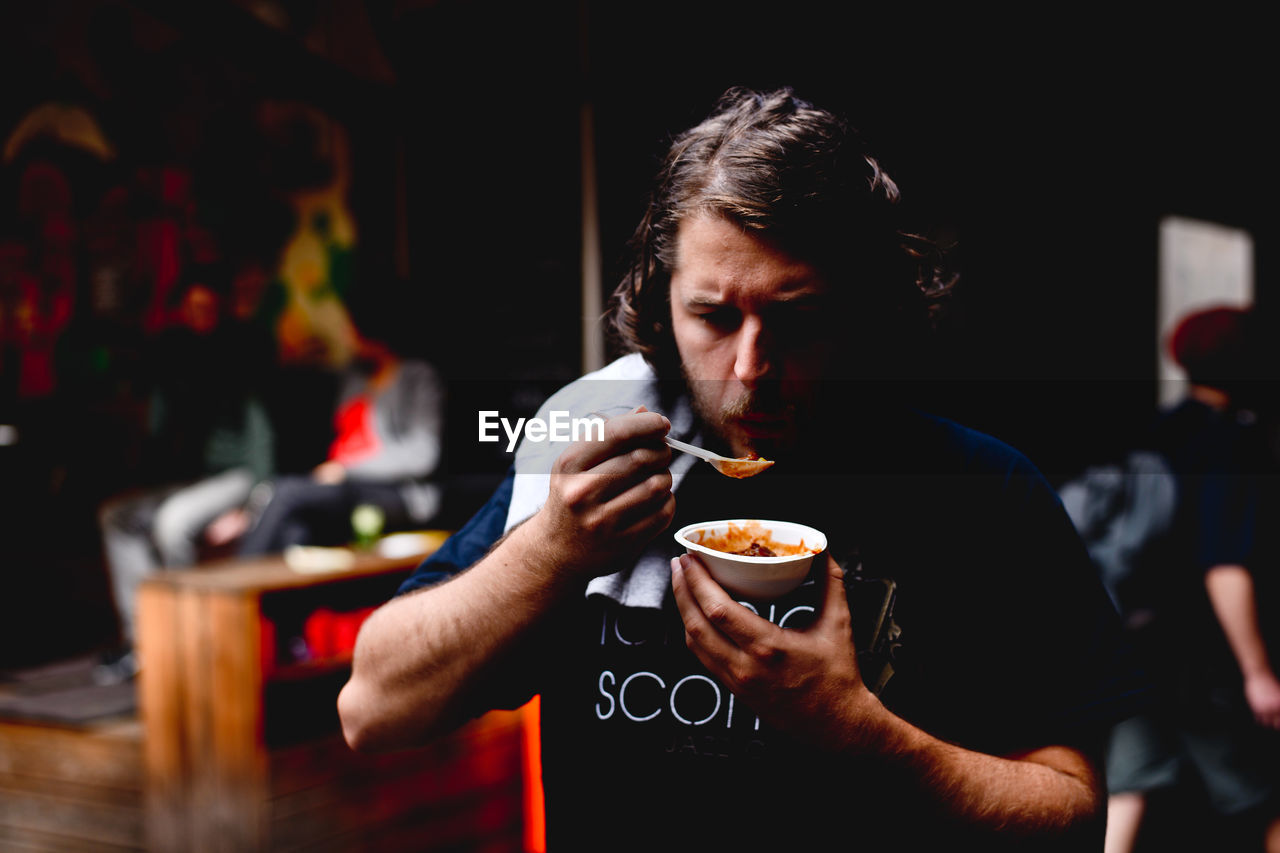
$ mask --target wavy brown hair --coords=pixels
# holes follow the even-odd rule
[[[624,351],[640,352],[663,376],[678,375],[678,358],[670,326],[669,282],[675,262],[676,238],[682,220],[702,213],[722,216],[760,234],[793,256],[818,266],[833,283],[838,306],[832,320],[858,344],[847,349],[863,370],[885,371],[887,359],[927,329],[955,279],[946,276],[939,252],[929,241],[900,229],[897,222],[898,187],[843,119],[796,97],[790,88],[764,92],[734,87],[721,96],[710,117],[675,138],[662,162],[646,209],[629,243],[632,259],[611,299],[609,321],[614,344]]]

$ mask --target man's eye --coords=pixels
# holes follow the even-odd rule
[[[803,337],[810,335],[832,318],[822,310],[822,306],[815,304],[791,307],[773,312],[766,320],[768,327],[776,334],[783,338]]]
[[[739,325],[741,318],[740,313],[735,309],[726,307],[700,312],[696,315],[699,320],[718,329],[733,329]]]

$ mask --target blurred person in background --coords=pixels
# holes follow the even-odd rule
[[[727,92],[707,119],[673,140],[634,240],[634,262],[615,293],[611,319],[628,354],[552,396],[538,416],[622,409],[595,440],[521,442],[512,473],[484,507],[365,622],[338,709],[349,744],[368,752],[418,746],[487,710],[540,698],[547,843],[552,850],[775,849],[946,850],[1097,850],[1102,843],[1105,803],[1100,760],[1105,732],[1141,692],[1140,679],[1122,653],[1119,620],[1052,488],[1024,456],[998,441],[907,406],[911,363],[926,343],[931,312],[950,284],[921,240],[900,228],[897,186],[844,120],[786,91],[734,90]],[[719,518],[775,518],[808,523],[829,535],[807,583],[778,600],[737,602],[664,530]],[[667,434],[730,456],[757,453],[777,463],[758,477],[736,481],[667,448]]]
[[[285,474],[270,480],[263,508],[240,542],[238,553],[242,558],[283,552],[291,546],[348,544],[353,538],[351,515],[356,506],[371,505],[381,512],[381,529],[388,532],[427,525],[440,509],[442,496],[441,486],[433,480],[440,463],[445,401],[444,385],[435,369],[423,359],[402,356],[413,330],[394,305],[362,305],[356,301],[358,319],[350,327],[352,359],[340,372],[337,399],[332,422],[332,439],[326,459],[306,474]]]
[[[192,567],[209,547],[227,544],[223,531],[209,528],[222,514],[245,505],[255,485],[275,473],[275,434],[266,401],[272,357],[270,345],[247,319],[227,312],[231,281],[227,270],[216,265],[193,269],[175,297],[174,324],[155,335],[145,360],[151,372],[146,434],[136,486],[105,501],[98,512],[106,566],[120,623],[121,646],[105,654],[95,676],[104,683],[134,675],[139,665],[134,649],[137,586],[159,569]]]
[[[1256,381],[1261,367],[1257,317],[1251,310],[1216,306],[1187,315],[1177,325],[1167,341],[1172,357],[1188,376],[1185,397],[1160,413],[1146,442],[1167,461],[1177,492],[1171,535],[1160,546],[1160,563],[1129,584],[1128,598],[1142,603],[1139,645],[1155,678],[1159,697],[1150,712],[1119,723],[1113,732],[1107,770],[1110,798],[1107,853],[1125,853],[1140,848],[1152,799],[1179,789],[1205,797],[1209,813],[1219,819],[1225,835],[1214,840],[1215,849],[1280,852],[1279,766],[1280,685],[1275,672],[1277,602],[1274,598],[1275,555],[1265,545],[1269,514],[1276,512],[1274,472],[1257,414]],[[1151,828],[1176,835],[1180,831],[1175,817],[1172,826]]]

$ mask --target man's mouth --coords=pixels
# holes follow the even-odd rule
[[[788,426],[788,419],[778,415],[750,414],[741,416],[735,419],[740,430],[750,438],[775,438],[783,435]]]

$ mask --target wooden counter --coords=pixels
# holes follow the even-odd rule
[[[301,638],[306,617],[320,609],[352,613],[384,602],[425,555],[390,558],[360,552],[349,569],[299,573],[277,558],[209,565],[193,571],[167,572],[146,581],[139,593],[140,712],[145,730],[147,848],[155,851],[245,851],[298,849],[383,850],[484,849],[521,850],[525,711],[494,712],[429,748],[388,756],[362,756],[349,751],[337,730],[336,696],[349,674],[349,659],[307,659]]]

